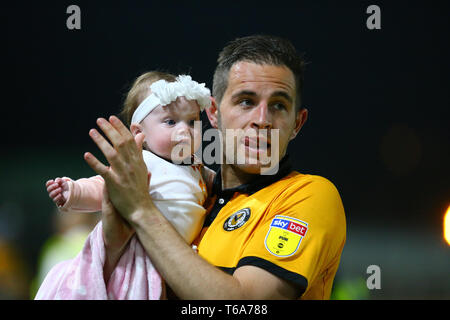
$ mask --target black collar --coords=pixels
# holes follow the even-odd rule
[[[250,195],[268,186],[284,177],[292,171],[292,167],[289,156],[287,153],[279,163],[279,165],[277,173],[273,175],[255,175],[255,178],[245,184],[232,188],[222,190],[221,167],[217,172],[214,179],[212,193],[220,197],[224,197],[231,196],[236,192],[249,194]]]

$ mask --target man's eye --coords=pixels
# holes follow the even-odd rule
[[[277,110],[287,110],[287,108],[285,104],[281,103],[277,103],[273,104],[273,107]]]
[[[253,101],[249,99],[243,99],[239,101],[239,105],[246,107],[252,106],[253,105]]]

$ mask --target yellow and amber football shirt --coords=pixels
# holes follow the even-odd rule
[[[221,175],[219,169],[214,182],[213,190],[215,201],[211,211],[207,217],[201,234],[197,240],[199,255],[212,264],[231,274],[239,267],[249,265],[259,267],[279,277],[295,284],[301,292],[300,299],[329,299],[333,282],[339,263],[346,237],[346,220],[341,198],[335,186],[328,180],[319,176],[302,174],[292,170],[287,155],[280,163],[278,174],[270,176],[259,176],[250,183],[234,188],[221,190]]]

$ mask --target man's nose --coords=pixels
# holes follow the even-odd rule
[[[257,127],[259,129],[270,129],[272,126],[272,117],[269,110],[268,104],[264,101],[263,101],[254,109],[255,113],[255,119],[254,117],[253,125]]]

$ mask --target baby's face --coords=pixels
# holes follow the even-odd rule
[[[201,140],[200,110],[199,106],[195,100],[188,100],[184,97],[178,97],[177,100],[166,106],[159,106],[152,110],[146,118],[141,122],[142,130],[145,134],[145,141],[150,150],[161,157],[175,161],[180,161],[191,156],[200,146]]]

